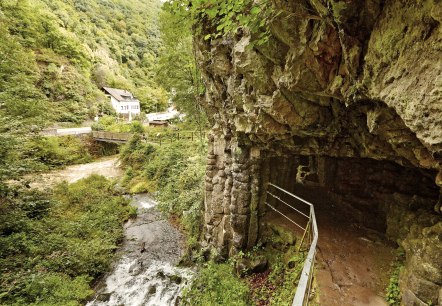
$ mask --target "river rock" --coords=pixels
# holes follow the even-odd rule
[[[237,275],[242,277],[249,274],[255,273],[259,273],[263,272],[267,269],[268,265],[268,260],[263,256],[257,256],[253,258],[242,258],[238,260],[235,264],[235,270]]]
[[[141,259],[137,259],[129,268],[129,273],[134,276],[139,275],[143,270],[143,263]]]

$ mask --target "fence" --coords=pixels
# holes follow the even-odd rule
[[[171,143],[177,141],[184,140],[195,141],[201,139],[201,137],[205,138],[207,134],[203,133],[201,136],[199,132],[191,131],[179,131],[174,132],[141,134],[144,141],[161,145],[167,143]],[[135,134],[131,133],[111,132],[99,131],[93,131],[92,136],[98,141],[123,143],[128,141]]]
[[[92,133],[93,139],[94,137],[97,141],[114,142],[121,142],[119,143],[127,142],[133,135],[134,134],[130,133],[110,132],[102,131],[93,131]]]
[[[171,132],[151,134],[144,135],[144,139],[148,142],[152,142],[161,145],[165,143],[183,140],[194,141],[202,139],[205,139],[207,135],[204,131],[201,135],[201,133],[196,131],[173,131],[175,132]]]
[[[312,287],[316,251],[316,247],[318,239],[318,232],[315,213],[313,204],[312,204],[297,196],[271,183],[268,183],[267,191],[267,195],[274,199],[279,203],[283,204],[296,213],[300,218],[304,218],[306,222],[306,226],[301,222],[294,220],[281,211],[276,208],[267,202],[266,205],[288,220],[303,231],[302,239],[300,240],[299,251],[305,243],[308,245],[308,252],[306,257],[301,275],[293,301],[291,306],[301,306],[308,305]],[[288,202],[294,201],[304,203],[308,210],[307,212],[288,203]],[[277,192],[284,194],[289,200],[277,195]]]

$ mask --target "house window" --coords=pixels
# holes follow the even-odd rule
[[[121,106],[121,110],[123,110],[123,106]]]

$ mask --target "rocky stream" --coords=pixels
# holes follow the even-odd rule
[[[137,218],[128,221],[125,225],[125,238],[116,256],[116,260],[112,266],[110,272],[103,276],[96,284],[96,294],[92,300],[88,302],[86,306],[152,306],[175,305],[179,303],[181,293],[191,279],[193,272],[189,269],[176,267],[183,251],[183,237],[179,230],[170,223],[156,208],[157,203],[150,194],[138,194],[125,196],[131,200],[131,205],[137,207]],[[119,167],[117,157],[101,159],[92,163],[70,166],[62,170],[54,171],[40,175],[26,177],[30,182],[31,187],[41,189],[63,181],[72,183],[93,174],[101,175],[111,179],[115,179],[121,176],[123,172]]]

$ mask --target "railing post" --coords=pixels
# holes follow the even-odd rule
[[[307,225],[304,227],[293,220],[284,213],[280,211],[266,202],[266,204],[276,212],[296,225],[304,231],[300,243],[298,251],[301,249],[306,240],[310,244],[298,284],[295,295],[292,302],[292,306],[301,306],[308,305],[313,281],[314,268],[316,251],[316,247],[318,240],[318,231],[315,213],[313,204],[312,204],[280,187],[269,182],[268,185],[293,198],[309,206],[309,211],[308,215],[295,207],[281,198],[278,194],[274,194],[267,189],[266,193],[279,202],[289,207],[303,217],[307,218]]]

